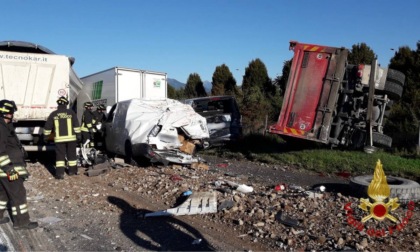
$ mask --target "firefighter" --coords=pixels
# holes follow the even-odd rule
[[[95,117],[96,123],[97,131],[94,135],[95,145],[96,148],[102,150],[104,145],[104,143],[103,138],[104,140],[103,124],[106,120],[106,116],[105,111],[106,109],[104,105],[103,104],[99,104],[101,105],[98,105],[96,110],[93,113]]]
[[[28,178],[29,174],[26,168],[26,163],[24,157],[24,152],[21,144],[16,135],[12,122],[14,113],[17,109],[14,101],[2,100],[0,102],[0,184],[0,224],[7,223],[10,219],[4,216],[8,200],[10,204],[12,214],[13,226],[15,230],[24,229],[32,229],[38,227],[38,222],[30,222],[26,194],[26,190],[23,183]]]
[[[82,116],[81,128],[82,136],[82,143],[85,144],[87,140],[91,140],[88,147],[93,148],[95,147],[94,140],[94,135],[96,131],[96,119],[94,114],[92,110],[93,106],[93,102],[85,102],[84,105],[85,110]]]
[[[47,143],[50,134],[54,132],[55,151],[56,157],[56,179],[64,179],[64,174],[66,167],[66,157],[68,164],[68,176],[76,175],[78,171],[77,166],[77,152],[76,154],[77,143],[81,141],[81,132],[77,117],[74,111],[67,108],[69,102],[66,97],[61,96],[57,101],[58,108],[50,114],[44,128],[44,139]]]
[[[104,123],[106,120],[106,115],[105,113],[106,109],[104,105],[103,104],[99,104],[101,105],[98,105],[96,111],[94,113],[96,120],[96,124],[99,124],[97,125]]]

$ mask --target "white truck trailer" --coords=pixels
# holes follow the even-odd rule
[[[71,107],[74,103],[77,95],[82,87],[82,83],[73,70],[72,65],[74,62],[74,58],[56,54],[44,47],[36,44],[20,41],[0,41],[0,99],[6,99],[15,101],[18,109],[14,116],[14,125],[16,129],[16,133],[26,151],[38,151],[53,150],[53,146],[46,145],[43,141],[43,127],[50,113],[56,109],[57,105],[56,101],[58,97],[63,96],[68,97]]]
[[[81,78],[84,84],[83,88],[80,92],[77,98],[77,113],[80,121],[83,111],[83,104],[88,101],[92,102],[96,106],[100,105],[111,106],[118,102],[136,98],[154,98],[161,99],[167,97],[167,73],[143,70],[119,67],[114,67],[109,69],[93,74]]]

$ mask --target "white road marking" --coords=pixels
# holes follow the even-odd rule
[[[16,251],[14,247],[9,238],[0,225],[0,251]]]

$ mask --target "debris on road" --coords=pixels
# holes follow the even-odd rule
[[[245,185],[246,184],[240,184],[230,181],[224,181],[235,190],[243,193],[249,193],[253,192],[253,187]]]
[[[198,214],[217,213],[217,200],[216,191],[210,192],[200,192],[194,193],[183,203],[179,206],[174,208],[169,209],[145,214],[144,217],[161,216],[168,216],[177,215],[175,216],[184,215],[191,215]]]
[[[298,227],[299,225],[299,221],[292,218],[291,218],[285,214],[281,211],[279,211],[276,215],[275,217],[277,221],[287,226],[294,227]]]
[[[276,191],[282,191],[286,189],[286,188],[285,184],[279,184],[275,186],[274,189]]]
[[[190,250],[199,250],[209,241],[203,238],[210,235],[232,246],[218,246],[215,251],[235,250],[272,251],[292,250],[311,251],[356,250],[364,238],[368,239],[369,250],[379,251],[393,249],[413,252],[418,246],[419,228],[420,222],[418,205],[402,205],[397,209],[392,211],[392,215],[402,222],[409,213],[410,219],[402,230],[394,230],[383,237],[373,237],[368,235],[369,228],[388,229],[387,223],[369,221],[362,232],[349,224],[345,206],[350,203],[353,211],[352,218],[360,220],[367,214],[358,207],[359,198],[347,193],[350,181],[338,176],[319,178],[315,172],[286,169],[262,169],[260,163],[240,160],[227,162],[224,158],[205,156],[209,170],[191,169],[188,165],[152,166],[145,168],[130,166],[120,169],[112,169],[108,172],[99,176],[89,177],[84,175],[72,176],[62,181],[55,181],[49,170],[35,164],[28,167],[32,176],[26,184],[31,209],[45,231],[42,233],[51,237],[51,243],[61,242],[59,246],[48,251],[74,251],[82,249],[93,251],[128,251],[149,249],[130,240],[119,226],[138,228],[140,232],[153,230],[154,237],[164,240],[155,240],[156,244],[168,244],[165,236],[168,232],[172,235],[173,230],[166,228],[165,223],[180,220],[202,233],[204,237],[197,233],[181,241]],[[62,220],[53,226],[39,220],[47,216],[53,216]],[[241,184],[251,186],[254,192],[246,193],[235,190]],[[153,247],[153,250],[180,250],[179,247],[163,247]],[[193,198],[201,193],[207,194],[208,201],[201,198],[193,202]],[[79,234],[85,234],[97,241],[104,241],[97,245]],[[142,223],[132,223],[140,217],[146,217],[150,217]],[[151,220],[151,216],[173,216],[173,218],[155,219]],[[190,244],[199,237],[203,241],[198,245]],[[109,194],[120,200],[115,202],[109,202]],[[285,189],[276,191],[275,186],[285,184]],[[229,163],[228,168],[216,167],[221,163]],[[308,190],[314,197],[307,195]],[[226,174],[238,174],[233,177]],[[231,235],[222,235],[225,231]],[[322,185],[327,189],[322,192]],[[179,218],[175,215],[186,215]]]

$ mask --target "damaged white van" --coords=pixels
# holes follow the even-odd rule
[[[207,126],[206,119],[194,111],[192,107],[175,100],[169,99],[142,99],[133,99],[115,103],[110,110],[106,121],[103,127],[106,150],[110,153],[125,156],[125,162],[133,165],[137,165],[139,160],[146,158],[152,163],[157,162],[167,165],[168,163],[189,164],[201,161],[195,155],[196,147],[204,145],[204,140],[209,138],[209,132]]]

